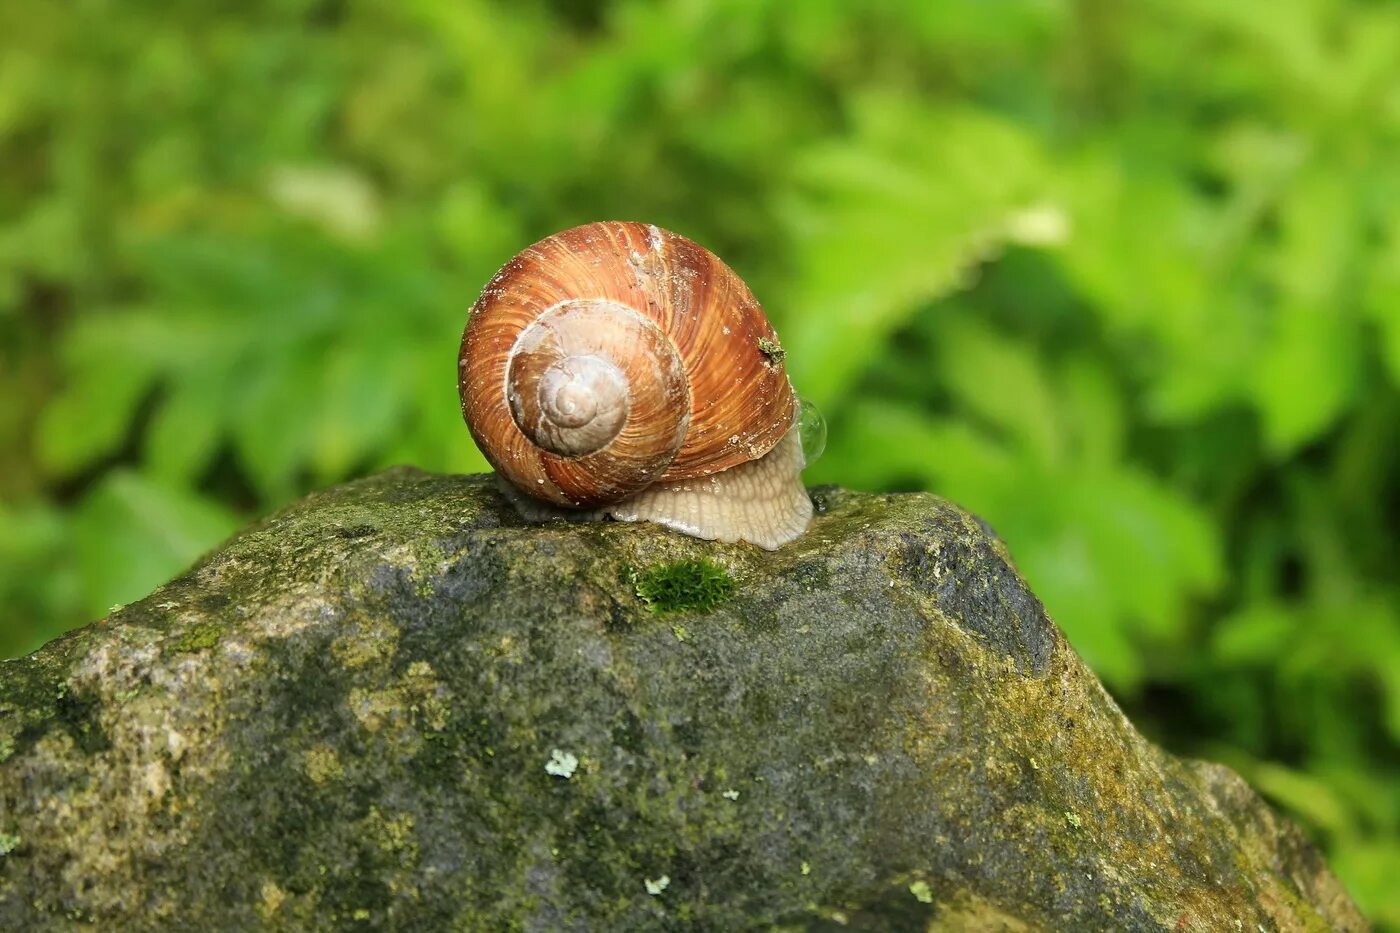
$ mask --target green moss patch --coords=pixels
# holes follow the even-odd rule
[[[702,558],[681,560],[671,563],[654,565],[633,575],[636,594],[652,611],[661,614],[691,610],[703,612],[710,612],[731,596],[737,586],[726,569],[712,560]]]
[[[172,647],[174,651],[181,653],[196,652],[213,648],[219,643],[224,627],[216,623],[199,623],[190,627],[175,640]]]
[[[777,341],[766,337],[760,337],[758,341],[758,348],[768,359],[772,365],[776,366],[782,363],[785,357],[785,351]]]

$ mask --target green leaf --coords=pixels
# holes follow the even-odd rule
[[[788,204],[787,223],[795,238],[798,272],[794,292],[769,303],[778,311],[795,381],[820,406],[829,408],[874,359],[885,339],[927,301],[964,286],[976,264],[992,256],[1007,238],[1010,225],[1022,210],[1045,200],[1047,187],[1036,141],[1010,123],[983,113],[958,110],[924,110],[903,101],[871,96],[857,102],[855,136],[812,149],[796,167],[800,187]]]
[[[137,408],[156,378],[156,372],[144,359],[127,357],[115,351],[74,343],[80,350],[72,354],[65,388],[45,406],[38,424],[37,451],[40,462],[49,473],[60,476],[76,472],[118,448],[129,436]]]
[[[336,346],[317,361],[320,377],[315,397],[306,398],[305,403],[315,414],[310,423],[309,457],[317,482],[321,484],[345,478],[354,466],[387,441],[408,403],[407,387],[394,378],[402,370],[388,354],[367,340],[356,344]],[[448,367],[445,359],[440,381],[448,383]]]
[[[1341,838],[1333,845],[1329,863],[1339,877],[1346,879],[1347,891],[1355,897],[1359,908],[1382,929],[1400,927],[1400,891],[1394,881],[1400,874],[1400,848],[1395,845],[1392,834],[1371,836],[1349,835]]]
[[[1264,794],[1290,810],[1303,815],[1313,824],[1322,829],[1335,832],[1348,830],[1351,825],[1350,807],[1324,782],[1307,773],[1270,762],[1254,762],[1243,769],[1246,777]]]
[[[998,334],[971,316],[961,315],[947,321],[938,333],[939,374],[965,410],[985,420],[1024,448],[1030,456],[1047,465],[1059,461],[1064,443],[1064,430],[1059,421],[1051,386],[1039,359],[1029,346],[1006,334]]]
[[[1214,281],[1211,253],[1222,219],[1179,178],[1140,164],[1131,154],[1106,150],[1089,152],[1065,168],[1063,183],[1071,193],[1074,234],[1057,254],[1068,276],[1092,302],[1092,311],[1119,343],[1115,355],[1132,363],[1147,385],[1146,418],[1177,423],[1194,420],[1225,405],[1242,394],[1254,348],[1252,296],[1226,281]]]
[[[82,607],[92,616],[105,613],[109,607],[139,598],[189,565],[193,560],[228,536],[239,524],[239,518],[228,509],[192,491],[164,484],[127,469],[111,472],[80,504],[74,514],[73,543],[82,580]]]
[[[222,438],[228,415],[225,411],[231,395],[228,378],[214,371],[190,376],[169,388],[150,424],[144,445],[145,463],[152,474],[177,485],[191,485],[207,467]]]
[[[1123,457],[1124,435],[1128,414],[1126,410],[1127,401],[1103,361],[1085,352],[1068,358],[1060,367],[1057,400],[1063,430],[1075,441],[1074,459],[1091,469],[1106,468]]]
[[[285,359],[271,358],[249,366],[239,377],[243,389],[233,401],[233,441],[241,462],[265,501],[278,502],[288,499],[299,485],[298,472],[307,461],[316,427],[318,395],[321,377],[320,360],[314,356],[298,356]]]
[[[33,501],[8,504],[0,500],[0,658],[14,657],[36,649],[46,641],[61,634],[66,627],[81,621],[76,573],[72,561],[69,520],[66,513],[46,503]]]
[[[856,488],[885,489],[894,481],[904,488],[911,479],[917,488],[927,488],[957,499],[976,512],[999,500],[1003,488],[1017,480],[1018,460],[1001,445],[963,424],[933,417],[895,399],[872,399],[855,403],[831,426],[826,454],[804,475],[809,483],[840,482]]]
[[[1400,387],[1400,216],[1390,218],[1384,229],[1384,237],[1377,249],[1371,270],[1372,276],[1365,293],[1365,308],[1381,330],[1381,355],[1388,368],[1392,385]],[[1392,189],[1400,192],[1400,177],[1397,177]]]
[[[1355,325],[1334,308],[1307,308],[1286,305],[1275,318],[1275,328],[1255,370],[1252,387],[1254,401],[1261,413],[1269,446],[1276,454],[1287,454],[1328,428],[1351,402],[1357,383],[1359,349]]]
[[[1261,603],[1248,606],[1218,622],[1212,635],[1211,650],[1214,659],[1228,664],[1269,664],[1274,658],[1280,645],[1289,641],[1303,620],[1283,606]]]

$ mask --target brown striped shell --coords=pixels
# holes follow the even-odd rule
[[[766,455],[792,429],[798,408],[774,331],[748,287],[719,258],[685,237],[643,223],[599,222],[572,228],[544,239],[516,255],[491,280],[472,309],[458,357],[462,412],[475,441],[496,469],[522,491],[561,506],[583,509],[624,500],[657,481],[678,482],[717,473]]]

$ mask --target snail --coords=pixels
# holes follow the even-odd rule
[[[599,221],[559,232],[521,251],[494,276],[471,309],[460,348],[458,380],[463,416],[475,441],[497,473],[502,490],[526,519],[653,521],[704,540],[746,541],[772,551],[799,536],[807,528],[814,508],[799,476],[813,449],[804,450],[801,423],[817,423],[792,390],[777,336],[748,287],[720,258],[687,238],[649,224]]]

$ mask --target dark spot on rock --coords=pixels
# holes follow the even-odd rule
[[[217,611],[229,605],[231,601],[230,597],[223,593],[207,593],[198,597],[198,605],[201,611]]]
[[[809,927],[808,929],[855,931],[919,931],[938,928],[929,926],[937,917],[937,909],[934,904],[921,902],[910,890],[906,883],[892,887],[860,910],[844,912],[845,923],[829,926]]]
[[[630,710],[624,710],[612,725],[611,734],[613,745],[618,748],[632,754],[637,754],[643,752],[643,731],[641,723],[635,713]]]
[[[980,637],[985,646],[1015,660],[1020,670],[1038,675],[1044,673],[1055,644],[1055,629],[1039,600],[1031,593],[1014,569],[1005,562],[992,545],[992,539],[979,534],[954,538],[905,533],[900,536],[895,572],[931,597],[948,618]]]
[[[94,694],[79,690],[66,690],[57,700],[55,708],[56,714],[56,724],[68,732],[77,746],[84,752],[91,755],[111,749],[111,742],[101,723],[99,716],[101,708],[100,700]]]
[[[606,609],[605,627],[611,631],[619,631],[630,627],[636,620],[636,614],[620,602],[612,601]]]
[[[809,592],[820,590],[829,586],[832,578],[832,570],[827,562],[817,559],[803,560],[780,573],[782,578]]]
[[[672,735],[682,749],[688,752],[696,752],[702,749],[705,737],[703,724],[693,719],[687,719],[673,725],[672,730]]]
[[[850,492],[842,487],[830,483],[808,488],[808,493],[814,507],[818,514],[825,514],[840,509],[850,496]]]

